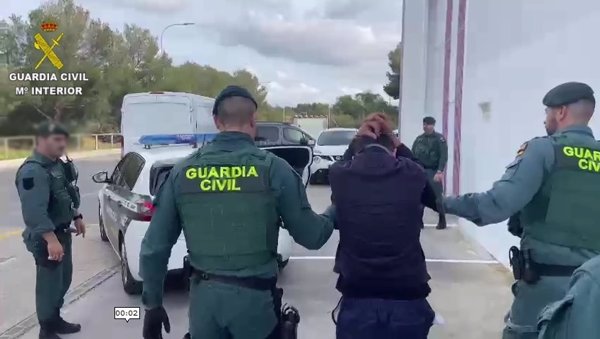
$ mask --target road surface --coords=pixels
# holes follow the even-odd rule
[[[427,258],[433,292],[430,299],[441,323],[432,327],[430,338],[449,338],[472,339],[500,337],[503,317],[512,299],[509,287],[511,278],[508,272],[482,249],[463,238],[456,227],[441,231],[427,226],[423,233],[422,241]],[[85,239],[74,238],[74,279],[63,314],[66,319],[83,324],[83,332],[63,337],[72,339],[141,338],[142,320],[133,319],[128,322],[114,319],[114,307],[140,307],[140,298],[126,295],[123,291],[118,273],[118,259],[107,243],[100,241],[97,225],[97,185],[90,180],[92,173],[113,168],[117,160],[115,155],[77,161],[80,172],[80,186],[83,200],[82,212],[88,225],[88,233]],[[0,224],[0,333],[0,339],[38,338],[33,295],[35,282],[33,261],[21,242],[20,233],[23,226],[18,199],[14,187],[14,169],[0,170],[0,204],[4,218]],[[285,289],[284,302],[294,304],[301,312],[300,339],[335,338],[335,333],[330,314],[340,298],[334,288],[336,276],[332,270],[338,236],[335,232],[329,242],[320,251],[308,251],[296,245],[292,259],[280,278],[280,285]],[[181,338],[187,329],[187,295],[179,286],[171,281],[166,291],[165,306],[171,319],[172,331],[165,338]],[[329,203],[330,191],[327,186],[311,186],[308,191],[309,198],[314,209],[319,212],[324,210]],[[424,221],[434,224],[435,218],[429,214]]]

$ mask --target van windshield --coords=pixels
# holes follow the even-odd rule
[[[189,104],[172,102],[145,102],[128,104],[123,108],[121,127],[122,125],[122,135],[126,137],[129,143],[137,143],[139,139],[142,135],[162,134],[183,134],[194,133],[194,127],[191,123],[191,114]]]

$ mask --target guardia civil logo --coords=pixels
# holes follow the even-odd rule
[[[65,65],[61,57],[61,43],[68,39],[64,32],[60,32],[59,24],[53,21],[43,21],[40,26],[40,31],[33,35],[33,48],[39,52],[39,58],[37,62],[30,67],[34,68],[32,72],[14,72],[9,74],[9,81],[19,83],[15,88],[15,95],[24,96],[24,95],[41,96],[64,96],[83,95],[83,91],[81,83],[89,80],[85,73],[81,73],[63,72]],[[40,82],[58,82],[55,86],[48,84],[37,84]],[[23,83],[30,83],[35,82],[36,86],[24,86]],[[67,81],[68,85],[63,84]]]

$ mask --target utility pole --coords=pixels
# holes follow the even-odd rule
[[[286,122],[285,107],[284,105],[283,109],[282,122]]]
[[[329,128],[331,119],[331,105],[328,104],[328,113],[327,124],[327,128]]]

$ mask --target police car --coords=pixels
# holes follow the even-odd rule
[[[144,145],[125,154],[113,170],[96,173],[92,178],[94,182],[104,184],[98,195],[99,203],[99,228],[102,241],[108,241],[120,259],[122,284],[125,291],[129,294],[139,294],[141,290],[141,278],[139,272],[139,255],[142,241],[151,220],[154,209],[153,198],[167,178],[173,165],[178,161],[191,153],[215,136],[193,135],[159,135],[141,136],[139,145]],[[279,146],[262,147],[286,160],[302,177],[305,185],[308,183],[313,150],[308,146],[293,145]],[[172,250],[168,265],[169,271],[181,271],[184,266],[184,257],[188,254],[183,231]],[[279,234],[278,251],[280,268],[284,268],[289,259],[294,241],[286,230],[281,229]],[[194,145],[190,147],[190,139]]]
[[[314,154],[313,163],[311,166],[311,171],[310,180],[311,184],[322,183],[327,183],[329,167],[336,161],[341,160],[344,153],[347,149],[350,143],[355,136],[358,130],[353,128],[330,128],[321,132],[317,139],[314,149]]]

